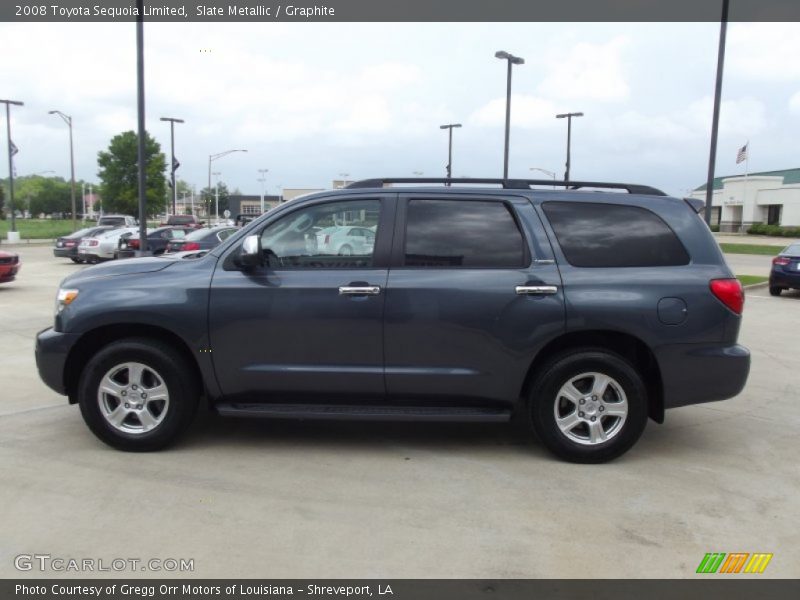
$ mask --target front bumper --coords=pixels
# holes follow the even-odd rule
[[[732,398],[740,393],[746,384],[750,367],[750,354],[748,349],[740,345],[679,344],[655,348],[654,352],[661,371],[664,395],[664,409]]]
[[[0,282],[8,282],[14,280],[21,266],[21,263],[17,263],[12,265],[0,265]]]
[[[65,364],[70,351],[78,339],[79,335],[56,332],[52,327],[38,333],[36,338],[35,355],[37,367],[40,377],[46,385],[61,395],[67,395],[65,380]]]

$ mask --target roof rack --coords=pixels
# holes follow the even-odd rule
[[[439,183],[447,185],[456,184],[491,184],[500,185],[505,189],[529,189],[533,186],[554,186],[574,190],[585,188],[620,189],[625,190],[631,194],[662,196],[667,196],[663,191],[649,186],[633,184],[601,182],[541,180],[533,179],[506,179],[484,178],[377,178],[357,181],[348,185],[345,189],[381,188],[393,183],[408,184]]]

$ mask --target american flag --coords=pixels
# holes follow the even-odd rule
[[[747,158],[747,152],[748,144],[745,144],[744,146],[739,149],[737,155],[736,160],[736,164],[738,164],[746,160]]]

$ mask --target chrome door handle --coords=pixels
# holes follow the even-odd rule
[[[381,290],[380,286],[340,286],[338,289],[340,295],[379,295]]]
[[[558,290],[557,286],[546,286],[516,286],[515,289],[517,295],[551,295],[556,294]]]

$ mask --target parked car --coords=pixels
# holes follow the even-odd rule
[[[218,245],[230,236],[238,231],[237,227],[223,226],[198,230],[187,234],[183,239],[178,239],[170,240],[167,246],[166,253],[186,251],[210,250]]]
[[[322,229],[316,233],[316,237],[318,249],[326,253],[346,256],[353,255],[370,254],[373,250],[375,239],[375,231],[364,227],[342,226],[333,226]]]
[[[82,240],[114,229],[113,226],[93,227],[85,228],[68,235],[57,238],[53,252],[56,257],[70,258],[74,263],[80,263],[84,261],[78,255],[78,248]]]
[[[772,296],[779,296],[784,289],[800,289],[800,243],[793,243],[788,246],[777,256],[772,261],[772,266],[769,278],[769,291]]]
[[[203,227],[203,223],[194,215],[169,215],[166,222],[162,222],[160,226],[168,226],[189,227],[195,229],[199,229]]]
[[[133,227],[138,226],[138,220],[132,216],[128,215],[104,215],[98,219],[97,224],[99,226],[108,225],[116,228]]]
[[[0,251],[0,283],[6,283],[14,280],[21,267],[21,262],[18,254]]]
[[[168,226],[166,227],[161,227],[148,231],[147,240],[148,251],[153,255],[159,255],[165,252],[168,244],[172,241],[178,241],[184,239],[187,234],[196,231],[193,227],[176,227]],[[121,236],[118,241],[118,258],[130,258],[135,256],[140,247],[139,232],[128,235]]]
[[[79,244],[77,257],[84,262],[92,263],[96,263],[117,258],[118,246],[119,239],[124,235],[137,232],[138,228],[130,227],[125,228],[120,228],[101,233],[89,238],[83,238]]]
[[[667,196],[652,187],[624,184],[509,180],[437,181],[439,185],[384,187],[417,180],[384,179],[358,182],[345,189],[307,195],[268,212],[198,259],[159,257],[94,266],[69,275],[59,287],[54,327],[37,334],[36,359],[44,383],[79,405],[86,424],[101,440],[119,449],[139,451],[159,449],[174,441],[191,421],[202,395],[221,416],[265,418],[504,422],[516,415],[557,457],[590,464],[614,459],[630,449],[644,431],[648,418],[663,423],[665,409],[731,398],[743,389],[749,372],[750,352],[738,344],[744,293],[692,201]],[[315,242],[322,229],[344,223],[376,231],[372,250],[344,256]]]

